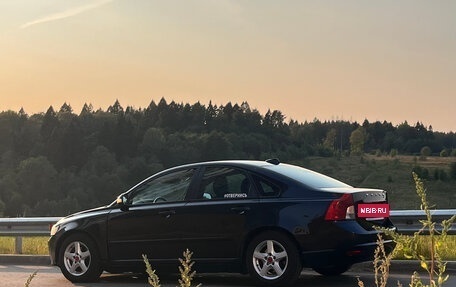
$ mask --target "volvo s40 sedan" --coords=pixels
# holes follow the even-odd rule
[[[376,189],[356,188],[316,172],[296,166],[282,163],[275,159],[264,161],[221,161],[190,164],[165,170],[146,179],[119,196],[117,200],[110,205],[70,215],[62,219],[53,226],[49,243],[50,256],[53,264],[59,266],[65,277],[74,282],[95,281],[103,271],[115,273],[141,271],[145,269],[141,254],[147,254],[153,267],[159,270],[177,270],[178,259],[187,248],[193,252],[194,268],[199,272],[228,272],[249,273],[258,284],[273,286],[287,285],[297,279],[303,267],[310,267],[324,275],[338,275],[349,269],[353,263],[372,260],[379,230],[374,227],[394,228],[387,216],[371,218],[361,217],[357,210],[359,206],[387,205],[386,191]],[[394,243],[386,237],[384,243],[388,252],[394,248]]]

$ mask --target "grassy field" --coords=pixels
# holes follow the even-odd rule
[[[383,189],[387,191],[392,210],[409,209],[420,209],[420,202],[415,190],[414,182],[412,176],[412,171],[415,166],[428,169],[432,180],[425,181],[427,192],[429,202],[434,205],[436,209],[456,209],[456,181],[450,179],[443,181],[433,179],[433,174],[436,169],[444,170],[449,173],[450,163],[456,162],[456,158],[452,157],[429,157],[423,160],[413,156],[397,156],[393,158],[389,156],[364,155],[364,156],[355,156],[336,158],[311,157],[301,162],[296,163],[307,168],[326,174],[356,187],[366,187]]]

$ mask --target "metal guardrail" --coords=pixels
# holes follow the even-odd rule
[[[16,238],[15,248],[16,254],[22,254],[22,237],[27,236],[49,236],[51,226],[57,222],[61,217],[32,217],[28,218],[0,218],[0,236],[12,236]],[[412,234],[417,231],[422,227],[420,220],[425,219],[425,213],[421,210],[392,210],[390,213],[390,219],[397,228],[397,232],[404,234]],[[456,214],[456,209],[448,209],[444,210],[433,210],[431,213],[435,222],[440,222],[447,219]],[[448,234],[456,235],[456,223],[453,224]]]
[[[52,225],[56,223],[61,217],[24,217],[22,218],[0,218],[0,236],[49,236]]]
[[[15,237],[15,254],[22,254],[22,238],[25,236],[50,236],[50,228],[62,217],[24,217],[22,218],[0,218],[0,236],[10,236]]]
[[[426,219],[425,211],[421,210],[390,210],[390,218],[393,223],[396,227],[398,232],[402,234],[408,235],[412,235],[419,230],[422,226],[420,220]],[[443,210],[431,210],[432,220],[438,224],[444,220],[450,219],[453,215],[456,215],[456,209],[447,209]],[[452,235],[456,235],[456,222],[453,222],[448,234]],[[440,230],[439,224],[436,228]]]

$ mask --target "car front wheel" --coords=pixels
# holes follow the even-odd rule
[[[274,231],[268,231],[256,236],[250,243],[247,250],[246,262],[249,273],[259,286],[284,286],[292,284],[300,275],[302,268],[298,249],[294,243],[285,234]]]
[[[95,243],[87,236],[83,234],[74,234],[65,239],[60,250],[59,259],[59,266],[64,276],[72,282],[90,282],[98,279],[102,271],[100,267],[98,252]]]

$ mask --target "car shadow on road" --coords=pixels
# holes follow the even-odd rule
[[[247,275],[218,273],[216,274],[197,274],[194,279],[194,284],[195,286],[200,283],[204,286],[210,287],[235,286],[239,287],[256,286],[251,278]],[[304,272],[293,286],[337,286],[342,287],[353,286],[357,286],[357,276],[347,275],[332,277],[327,277],[316,274],[305,274]],[[147,279],[145,275],[137,274],[123,274],[119,275],[103,274],[96,285],[97,287],[118,286],[128,287],[129,286],[147,286]],[[162,287],[172,286],[174,287],[178,285],[179,274],[167,274],[160,276],[160,283]],[[74,286],[93,286],[95,285],[78,284]]]

